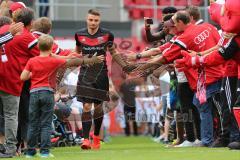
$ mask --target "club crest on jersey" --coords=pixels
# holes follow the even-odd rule
[[[103,43],[104,42],[104,38],[103,37],[99,37],[97,38],[99,43]]]

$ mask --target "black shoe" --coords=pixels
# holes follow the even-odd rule
[[[15,156],[13,154],[7,153],[0,153],[0,158],[13,158]]]
[[[171,143],[167,140],[162,142],[164,143],[162,144],[167,144]]]
[[[227,147],[229,142],[226,140],[224,140],[219,138],[215,140],[210,147],[215,148],[223,147]]]
[[[2,144],[0,144],[0,153],[5,153],[6,151],[6,149],[4,145]]]
[[[228,144],[228,148],[231,149],[233,149],[240,150],[240,142],[230,142],[232,143]]]
[[[32,156],[32,157],[37,154],[37,153],[36,149],[27,149],[26,152],[26,154],[24,155],[28,156]]]

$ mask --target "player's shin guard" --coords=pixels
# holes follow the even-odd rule
[[[83,112],[82,115],[82,120],[83,134],[83,138],[85,139],[89,139],[89,134],[92,124],[92,116],[91,112]]]
[[[93,140],[92,149],[100,149],[100,139],[101,141],[100,135],[99,137],[101,127],[103,120],[103,111],[102,104],[98,105],[96,108],[95,106],[94,115],[94,131]]]
[[[99,136],[101,127],[103,120],[103,111],[102,104],[98,105],[94,110],[93,119],[94,117],[94,124],[95,128],[94,129],[94,134],[95,136]]]

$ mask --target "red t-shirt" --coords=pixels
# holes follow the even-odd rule
[[[53,89],[55,88],[56,84],[56,70],[64,66],[66,62],[66,60],[64,59],[56,58],[49,56],[45,57],[37,56],[38,57],[31,58],[28,62],[25,68],[25,70],[26,70],[32,73],[31,78],[31,89],[43,87],[49,87]]]
[[[23,31],[20,35],[15,35],[14,38],[3,46],[5,53],[7,57],[7,61],[4,62],[0,61],[1,65],[0,80],[0,90],[15,96],[20,96],[22,89],[23,81],[20,80],[20,76],[27,62],[31,57],[38,56],[39,54],[39,50],[37,46],[37,40],[25,27]]]
[[[64,56],[68,56],[71,52],[71,50],[65,49],[64,50],[59,47],[57,43],[54,42],[52,50],[52,54],[53,53],[57,55]],[[35,31],[31,33],[38,39],[41,35],[45,34],[44,33],[37,31]]]
[[[167,61],[168,62],[172,62],[177,59],[182,57],[181,52],[179,52],[183,49],[184,50],[192,50],[198,52],[204,51],[209,49],[215,46],[218,42],[220,38],[219,34],[216,28],[213,26],[207,23],[202,23],[204,24],[198,25],[190,24],[182,34],[177,37],[174,43],[163,55],[163,56]],[[222,65],[217,65],[219,66],[209,67],[205,67],[206,77],[206,83],[207,85],[217,81],[217,80],[221,79],[223,74],[222,71]],[[194,90],[196,90],[197,81],[198,77],[198,73],[196,69],[190,68],[185,72],[185,73],[191,88]]]

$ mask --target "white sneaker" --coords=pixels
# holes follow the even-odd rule
[[[201,141],[197,139],[193,142],[193,146],[197,147],[202,145]]]
[[[158,138],[154,139],[154,142],[160,143],[160,141],[164,139],[164,135],[160,135]]]
[[[175,146],[176,147],[193,147],[194,143],[195,142],[190,142],[186,140],[184,142],[180,144]]]

